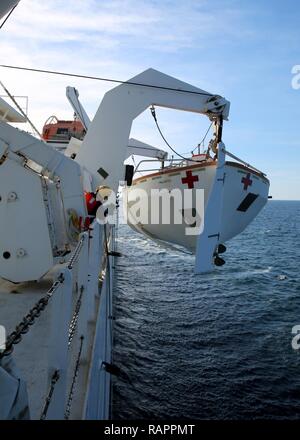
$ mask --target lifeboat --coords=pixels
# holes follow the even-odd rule
[[[59,143],[68,143],[71,138],[76,138],[82,140],[86,132],[85,128],[79,119],[75,118],[74,120],[60,120],[55,116],[50,116],[45,123],[43,128],[42,135],[43,140],[50,143],[52,142]]]
[[[187,225],[191,226],[196,225],[196,199],[199,195],[196,190],[201,189],[204,195],[204,207],[206,206],[214,183],[218,164],[218,160],[206,154],[197,154],[186,160],[170,161],[170,165],[166,167],[166,160],[161,168],[133,179],[132,186],[125,188],[125,206],[128,224],[135,230],[155,240],[182,246],[192,252],[196,253],[198,234],[186,234]],[[225,173],[223,199],[221,214],[221,225],[219,241],[223,243],[234,237],[244,230],[256,217],[268,200],[269,182],[264,173],[241,161],[226,161],[224,168]],[[170,218],[165,219],[160,215],[153,221],[156,213],[152,211],[169,203]],[[182,202],[184,198],[184,190],[190,191],[192,203],[189,209],[184,209]],[[175,189],[182,194],[179,205],[170,199]],[[153,198],[159,191],[161,195],[160,205],[153,203]],[[142,162],[150,162],[151,161],[141,161],[137,168],[137,172]],[[181,216],[182,222],[177,221]]]

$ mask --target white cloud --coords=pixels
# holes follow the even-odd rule
[[[42,2],[38,0],[22,0],[1,32],[0,51],[0,63],[65,71],[126,79],[151,66],[153,62],[153,52],[176,52],[185,47],[201,44],[208,38],[213,36],[218,22],[222,18],[205,9],[207,1],[165,1],[161,2],[141,0],[108,1],[92,0],[54,0],[50,2]],[[104,92],[113,85],[63,77],[46,76],[33,73],[1,69],[1,79],[15,95],[28,94],[30,99],[30,115],[40,127],[49,115],[54,112],[64,118],[71,113],[65,97],[65,86],[70,84],[78,87],[90,113],[94,113]],[[137,51],[134,61],[127,59],[126,53]],[[234,13],[230,9],[227,16],[234,17]],[[167,63],[164,70],[168,73],[169,67]],[[226,25],[228,32],[231,26]]]

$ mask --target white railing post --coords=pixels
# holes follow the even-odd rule
[[[90,240],[89,247],[89,253],[88,276],[88,321],[93,321],[96,317],[95,297],[99,294],[99,273],[101,269],[101,264],[103,252],[102,235],[102,227],[96,220],[93,224],[91,232],[92,236]]]
[[[99,315],[99,326],[98,330],[99,338],[99,344],[98,379],[98,396],[99,401],[97,407],[95,416],[97,419],[104,420],[109,418],[109,407],[107,397],[109,394],[111,380],[110,373],[106,371],[105,363],[111,363],[111,358],[110,343],[108,335],[110,327],[107,324],[109,323],[108,312],[108,303],[109,299],[108,294],[110,284],[107,276],[106,275],[101,291]]]
[[[109,294],[109,321],[111,330],[109,336],[110,340],[110,344],[112,344],[112,334],[113,306],[113,292],[114,276],[115,260],[115,256],[108,256],[109,260],[109,264],[110,268],[109,274],[108,274],[110,278],[108,296]],[[115,226],[113,225],[112,224],[110,233],[111,235],[111,249],[114,253],[116,251],[115,234]]]
[[[81,357],[82,361],[86,361],[88,354],[88,289],[88,275],[89,253],[89,236],[88,232],[85,232],[80,235],[83,239],[83,244],[77,260],[78,270],[78,281],[77,279],[79,295],[82,294],[81,299],[81,305],[78,320],[78,325],[77,334],[80,338],[82,335],[84,339],[82,352]]]
[[[49,351],[48,383],[50,388],[53,375],[57,370],[59,378],[54,388],[47,412],[46,419],[63,419],[64,415],[67,391],[67,370],[69,362],[68,340],[69,338],[69,327],[72,310],[72,276],[71,271],[65,268],[57,273],[57,278],[61,283],[57,290],[53,294],[51,311],[52,317],[50,338]]]

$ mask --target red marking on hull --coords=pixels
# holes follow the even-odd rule
[[[251,175],[249,172],[246,177],[243,177],[241,181],[244,185],[244,190],[247,190],[249,186],[251,186],[253,182],[250,177],[251,177]]]
[[[199,177],[198,176],[194,176],[192,175],[192,171],[186,171],[186,177],[181,179],[181,180],[183,184],[187,184],[189,189],[193,189],[194,187],[194,182],[199,181]]]

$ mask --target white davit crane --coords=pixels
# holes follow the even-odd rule
[[[132,155],[138,155],[146,157],[156,158],[162,160],[167,159],[168,153],[162,150],[134,138],[130,138],[128,142],[127,153],[127,157],[130,157]],[[91,122],[83,106],[79,100],[79,93],[77,89],[73,87],[68,86],[66,90],[66,95],[76,115],[82,123],[86,131],[87,131],[90,126]]]
[[[227,119],[230,103],[218,95],[213,95],[155,70],[149,69],[106,93],[92,122],[89,123],[86,113],[83,118],[88,127],[87,133],[75,159],[73,160],[34,137],[13,127],[4,121],[0,122],[0,277],[15,282],[38,280],[69,252],[76,243],[82,224],[87,215],[84,191],[95,190],[100,184],[109,187],[117,193],[119,182],[124,180],[124,161],[128,156],[128,148],[139,149],[144,154],[151,146],[129,138],[132,123],[135,118],[150,106],[154,105],[204,114],[221,125],[223,119]],[[219,214],[222,201],[222,165],[224,161],[225,150],[219,138],[219,165],[206,209],[204,230],[199,237],[199,247],[196,257],[196,267],[198,271],[208,268],[214,248],[218,242]],[[157,157],[159,153],[155,150],[149,153]],[[88,180],[90,187],[85,186]]]
[[[106,93],[84,139],[82,146],[75,160],[92,174],[94,188],[102,184],[109,186],[116,192],[118,188],[119,182],[123,180],[123,164],[126,157],[128,142],[133,120],[152,105],[198,113],[214,118],[222,116],[223,120],[228,118],[230,103],[222,97],[212,94],[153,69],[149,69]],[[99,172],[100,168],[104,171],[103,175]]]
[[[76,161],[85,169],[91,173],[94,188],[101,184],[111,187],[116,193],[120,181],[124,180],[124,161],[127,157],[128,140],[133,120],[149,107],[153,105],[203,114],[216,121],[218,128],[218,165],[215,177],[205,209],[203,228],[198,238],[195,266],[195,271],[199,274],[213,269],[213,257],[216,247],[219,243],[224,181],[225,147],[221,140],[223,121],[228,119],[230,104],[227,100],[218,95],[214,95],[153,69],[149,69],[125,83],[118,86],[106,93],[76,157]]]

